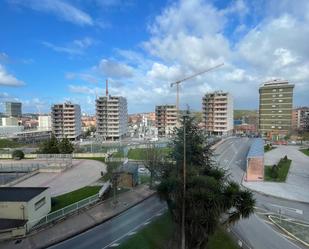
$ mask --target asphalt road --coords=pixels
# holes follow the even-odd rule
[[[119,244],[144,226],[148,224],[152,220],[158,217],[163,214],[166,209],[166,204],[161,201],[155,196],[148,199],[118,216],[81,234],[62,242],[48,248],[57,249],[65,249],[69,248],[80,249],[104,249],[117,247]]]
[[[120,215],[104,223],[70,239],[50,247],[54,249],[71,248],[81,249],[84,248],[100,249],[115,248],[122,242],[127,239],[137,231],[164,212],[167,204],[161,203],[157,197],[152,197],[132,208]],[[242,220],[232,227],[232,232],[244,242],[244,248],[267,249],[300,249],[300,247],[289,240],[265,221],[254,214],[248,219]],[[215,153],[218,163],[229,171],[233,180],[240,182],[243,176],[246,163],[245,159],[251,142],[249,138],[234,138],[226,141],[216,149]],[[298,219],[309,220],[309,205],[276,198],[259,194],[254,194],[256,201],[256,206],[270,212],[277,212],[279,208],[285,210],[285,214]]]
[[[242,220],[235,225],[232,230],[237,236],[241,238],[249,248],[264,249],[293,249],[302,248],[288,240],[283,234],[281,234],[265,221],[254,214],[248,219]],[[240,183],[243,177],[246,164],[246,156],[252,141],[250,138],[233,138],[226,141],[215,150],[215,155],[219,164],[230,172],[232,179],[237,182]],[[309,206],[308,204],[291,201],[255,193],[254,196],[256,200],[256,206],[260,208],[265,212],[276,213],[280,210],[287,216],[298,219],[309,221]]]

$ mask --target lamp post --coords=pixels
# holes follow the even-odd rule
[[[183,150],[184,155],[183,156],[183,190],[182,209],[182,232],[181,230],[182,235],[181,248],[184,249],[186,248],[185,243],[186,245],[185,232],[185,210],[186,186],[186,123],[187,113],[183,115],[183,141],[184,145]]]

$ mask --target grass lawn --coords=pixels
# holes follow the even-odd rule
[[[274,178],[272,175],[272,166],[265,166],[265,168],[264,177],[265,181],[285,182],[285,181],[289,171],[290,166],[292,161],[288,159],[288,160],[281,159],[279,163],[278,164],[278,177]]]
[[[309,156],[309,149],[301,149],[300,151],[304,153],[305,155]]]
[[[84,159],[91,160],[95,160],[105,163],[105,158],[103,157],[74,157],[74,159]]]
[[[0,139],[0,148],[13,148],[21,146],[22,145],[14,141],[6,139]]]
[[[99,186],[87,186],[80,189],[55,197],[52,197],[52,212],[57,210],[74,203],[93,195],[94,195],[98,192],[101,187]]]
[[[134,149],[130,149],[128,152],[128,158],[134,160],[145,160],[146,158],[146,154],[147,148],[136,148]],[[168,154],[171,150],[170,148],[166,147],[162,148],[156,148],[161,151],[164,155],[168,155]]]
[[[169,239],[172,235],[173,231],[173,224],[170,215],[167,213],[162,216],[154,221],[146,227],[141,230],[136,234],[122,244],[116,248],[123,249],[162,249],[166,248],[166,244]],[[227,232],[223,228],[219,228],[215,234],[210,238],[209,243],[207,249],[237,249],[239,248]]]
[[[140,180],[140,184],[143,184],[150,183],[150,176],[148,175],[142,175],[140,174],[139,176]]]

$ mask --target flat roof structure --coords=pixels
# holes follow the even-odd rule
[[[3,230],[15,228],[24,226],[27,222],[27,220],[15,219],[0,219],[0,230]]]
[[[254,141],[251,146],[247,155],[247,158],[258,157],[263,157],[264,155],[264,142],[262,138],[255,138]]]
[[[47,187],[0,187],[0,202],[27,202],[47,189],[49,188]]]

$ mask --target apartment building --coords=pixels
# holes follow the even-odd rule
[[[291,128],[292,115],[293,101],[293,91],[294,85],[285,80],[273,80],[263,83],[259,90],[260,97],[259,98],[259,131],[263,136],[273,140],[280,140],[290,132]]]
[[[292,129],[294,130],[305,131],[309,131],[309,107],[299,107],[292,110]]]
[[[160,105],[155,107],[155,116],[156,124],[158,131],[158,136],[161,137],[168,137],[172,135],[174,129],[177,125],[177,110],[175,105]]]
[[[128,126],[128,117],[127,102],[126,98],[119,96],[105,96],[99,97],[96,101],[96,134],[104,140],[118,140],[122,138],[127,134]]]
[[[62,138],[66,137],[71,140],[76,140],[81,134],[81,111],[80,106],[76,104],[72,104],[71,102],[65,102],[67,103],[57,104],[53,105],[51,109],[52,109],[52,113],[51,117],[52,121],[52,130],[57,139],[62,139]]]
[[[6,116],[11,117],[21,117],[22,115],[22,103],[18,102],[5,102],[5,112]]]
[[[205,94],[202,100],[202,103],[204,127],[208,135],[217,135],[221,136],[224,135],[232,134],[233,130],[233,99],[230,93],[221,91],[217,91]]]

